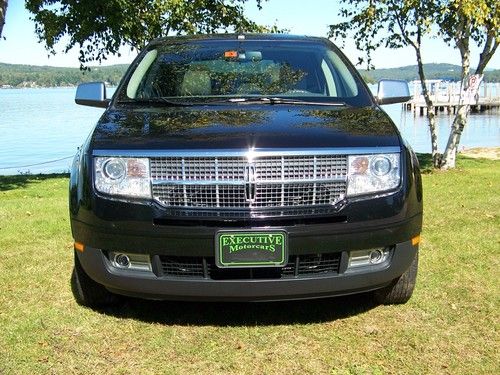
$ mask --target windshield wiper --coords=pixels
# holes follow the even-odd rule
[[[139,99],[129,99],[119,100],[118,103],[123,104],[127,104],[148,105],[159,105],[177,107],[193,106],[194,103],[183,102],[166,99],[167,98],[157,97],[159,98]]]
[[[220,100],[212,100],[204,102],[184,102],[166,99],[167,98],[157,97],[159,98],[139,99],[127,99],[119,100],[118,103],[123,104],[146,105],[159,105],[177,107],[181,107],[198,105],[231,103],[252,104],[262,104],[277,105],[281,104],[290,105],[300,105],[323,106],[335,106],[342,107],[348,105],[344,102],[332,102],[312,101],[296,99],[276,97],[239,97]]]
[[[295,99],[288,98],[274,97],[243,97],[239,98],[231,98],[219,101],[214,101],[208,102],[208,104],[221,103],[226,103],[259,104],[267,104],[274,105],[278,104],[301,105],[324,106],[347,106],[347,104],[343,102],[329,102],[311,101]]]

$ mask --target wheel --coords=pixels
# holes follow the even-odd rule
[[[374,297],[376,302],[382,304],[402,304],[407,302],[412,295],[416,282],[418,267],[418,251],[412,263],[407,271],[388,286],[374,292]]]
[[[71,288],[75,299],[78,304],[89,307],[99,307],[115,305],[119,302],[119,297],[116,295],[108,291],[105,287],[91,279],[85,272],[81,265],[77,255],[75,253],[74,258],[74,266],[71,277]]]

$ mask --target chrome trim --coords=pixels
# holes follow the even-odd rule
[[[215,157],[238,156],[245,156],[250,160],[256,157],[275,156],[330,155],[352,155],[394,153],[400,153],[402,148],[394,146],[369,147],[331,148],[316,148],[292,149],[288,148],[284,149],[276,149],[272,148],[260,149],[247,148],[249,149],[230,149],[208,150],[193,149],[173,150],[129,150],[111,149],[93,150],[93,156],[122,157]]]
[[[345,193],[339,194],[336,199],[330,202],[292,205],[287,203],[284,192],[284,187],[287,184],[282,184],[281,193],[281,199],[279,204],[267,206],[259,205],[254,205],[255,199],[251,202],[242,197],[242,201],[237,204],[233,204],[229,206],[221,206],[219,202],[214,206],[210,206],[205,204],[195,205],[187,205],[186,202],[183,206],[179,205],[167,204],[156,195],[153,198],[154,202],[160,206],[166,209],[185,212],[187,210],[195,212],[200,216],[205,212],[224,212],[234,214],[241,212],[250,212],[252,217],[260,217],[257,213],[271,212],[271,211],[280,213],[272,216],[283,216],[285,212],[302,209],[314,211],[320,208],[329,208],[333,211],[338,211],[339,207],[345,205],[341,202],[345,202],[346,197]],[[299,215],[311,215],[305,212]]]
[[[244,180],[221,180],[217,179],[213,180],[178,180],[158,179],[154,179],[153,182],[154,185],[236,185],[243,186],[250,183]],[[347,181],[347,177],[341,177],[343,178],[321,179],[298,179],[276,180],[253,181],[252,183],[256,185],[266,185],[283,184],[320,183],[343,182]]]
[[[257,181],[255,176],[256,172],[256,166],[251,160],[244,168],[244,172],[245,194],[245,200],[250,203],[254,203],[256,196],[255,190]]]

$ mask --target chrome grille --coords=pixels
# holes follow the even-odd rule
[[[247,207],[247,203],[245,196],[244,186],[232,185],[153,185],[153,193],[155,198],[167,206],[182,207],[189,207],[212,208],[216,207],[243,208]]]
[[[220,157],[214,158],[210,157],[156,157],[151,159],[151,173],[153,180],[188,181],[240,180],[244,180],[244,170],[245,166],[244,159],[232,157]]]
[[[225,209],[266,208],[330,205],[334,204],[343,198],[346,191],[347,155],[308,155],[264,156],[249,158],[245,155],[238,156],[166,157],[154,157],[150,159],[153,195],[156,200],[167,207]]]

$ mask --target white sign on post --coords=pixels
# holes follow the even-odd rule
[[[464,104],[472,105],[477,104],[477,96],[480,84],[483,79],[483,75],[471,75],[468,79],[464,88],[461,93],[460,101]]]

